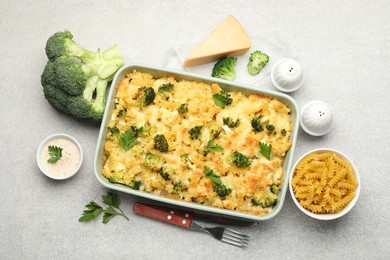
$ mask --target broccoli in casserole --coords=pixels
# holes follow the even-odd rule
[[[157,134],[154,138],[154,147],[155,149],[161,151],[159,152],[167,153],[169,149],[169,145],[164,135],[160,134]]]
[[[271,185],[270,189],[272,193],[278,195],[280,191],[279,185],[274,183],[274,184]]]
[[[174,84],[170,83],[165,83],[167,84],[163,84],[159,87],[158,92],[162,94],[167,95],[172,91],[173,91],[174,87]]]
[[[231,128],[235,128],[239,126],[240,122],[239,118],[238,120],[237,118],[235,121],[230,117],[224,117],[223,120],[223,124],[226,125]]]
[[[212,96],[215,104],[220,107],[223,108],[226,106],[231,105],[233,101],[233,100],[230,93],[224,90],[221,90],[219,93],[215,94]]]
[[[251,165],[251,161],[248,157],[243,154],[236,151],[232,154],[231,153],[230,159],[233,164],[240,168],[244,168],[249,166]]]
[[[139,190],[141,185],[141,181],[139,180],[137,180],[133,179],[128,185],[129,187],[135,190]]]
[[[191,128],[189,132],[190,136],[190,137],[192,140],[197,139],[201,136],[201,134],[202,126],[196,126],[192,128]]]
[[[141,87],[140,89],[139,87],[138,94],[139,94],[138,99],[140,103],[142,106],[146,106],[150,104],[154,101],[156,95],[154,89],[151,87]]]
[[[180,105],[178,109],[178,113],[181,115],[185,115],[188,111],[188,107],[187,104],[184,103]]]
[[[265,192],[262,196],[253,198],[252,197],[251,201],[253,205],[260,206],[263,208],[265,208],[274,207],[277,203],[278,196],[270,192]]]
[[[152,153],[147,153],[145,156],[144,162],[144,166],[150,169],[155,170],[159,170],[162,166],[163,162],[161,158],[157,155]]]
[[[255,132],[259,132],[263,131],[263,126],[260,119],[262,117],[258,116],[255,116],[251,121],[251,125],[253,129]]]

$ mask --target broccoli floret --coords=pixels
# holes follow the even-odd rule
[[[275,130],[275,126],[272,124],[267,124],[266,126],[266,130],[267,129],[269,134],[275,133],[274,130]]]
[[[128,111],[127,110],[126,108],[119,110],[116,116],[118,117],[122,117],[124,115],[126,115],[124,114]]]
[[[190,137],[192,140],[197,139],[199,138],[201,134],[202,126],[198,126],[191,128],[189,132],[190,136]]]
[[[259,73],[269,61],[269,57],[268,55],[257,50],[250,55],[248,65],[247,64],[248,71],[251,75],[255,75]]]
[[[278,196],[272,193],[268,192],[266,192],[260,197],[256,197],[251,199],[252,204],[257,206],[261,206],[263,208],[267,208],[276,206],[277,202]]]
[[[250,166],[251,164],[251,162],[249,158],[243,154],[236,151],[232,154],[231,154],[230,158],[233,164],[240,168],[244,168]]]
[[[214,185],[213,188],[214,192],[216,192],[218,196],[223,197],[224,197],[230,194],[232,191],[231,189],[226,187],[224,184],[219,184],[221,185]]]
[[[188,105],[184,103],[180,105],[178,109],[178,113],[182,115],[186,114],[188,111]]]
[[[120,131],[117,127],[112,127],[114,128],[110,128],[109,130],[111,134],[111,136],[115,136],[119,135]]]
[[[284,136],[286,136],[287,133],[285,129],[282,129],[281,131],[281,135]]]
[[[142,184],[140,180],[137,180],[133,179],[128,185],[129,187],[135,190],[139,190],[141,185]]]
[[[154,138],[154,148],[160,151],[160,152],[167,153],[169,149],[169,145],[164,135],[160,134],[157,134]]]
[[[80,46],[73,41],[73,35],[68,31],[56,33],[49,38],[46,44],[46,54],[49,59],[41,76],[41,82],[45,97],[52,106],[58,110],[70,115],[78,119],[92,121],[90,122],[100,123],[102,119],[105,107],[107,86],[116,72],[124,63],[118,48],[114,46],[103,52],[92,52],[85,49]]]
[[[270,187],[271,192],[276,195],[278,195],[280,191],[279,185],[277,184],[272,184]]]
[[[108,180],[112,183],[122,182],[120,181],[122,181],[125,174],[123,173],[125,172],[120,171],[118,172],[113,173],[111,176],[109,176]]]
[[[232,80],[234,79],[236,75],[235,66],[237,62],[237,58],[235,57],[225,57],[217,62],[214,66],[212,72],[212,77],[214,77],[228,80]]]
[[[139,87],[138,94],[139,94],[138,99],[140,103],[142,106],[146,106],[150,104],[154,101],[156,95],[154,89],[151,87],[141,87],[140,89]]]
[[[173,182],[173,189],[174,193],[177,193],[182,190],[182,186],[180,181],[176,181],[178,182]]]
[[[137,127],[136,125],[132,125],[130,128],[132,132],[133,132],[136,137],[143,136],[143,134],[145,130],[146,129],[142,126],[143,127]]]
[[[174,84],[170,83],[165,83],[167,84],[163,84],[159,87],[158,91],[159,93],[167,95],[167,94],[173,90],[174,86]]]
[[[255,132],[259,132],[263,131],[263,125],[262,125],[260,120],[260,116],[255,116],[251,121],[251,125],[253,129]]]
[[[239,126],[240,122],[240,121],[238,118],[235,122],[231,117],[225,117],[227,118],[223,118],[223,123],[231,128],[235,128]]]
[[[161,158],[157,155],[152,153],[148,153],[145,155],[144,166],[150,169],[155,170],[157,171],[161,169],[163,162]]]
[[[219,93],[215,94],[212,96],[215,104],[220,107],[223,108],[226,106],[231,105],[233,100],[231,97],[230,93],[224,90],[221,90]]]
[[[172,172],[172,170],[166,168],[168,167],[162,167],[160,170],[160,174],[163,179],[166,180],[170,180],[171,178],[170,179],[170,175]]]

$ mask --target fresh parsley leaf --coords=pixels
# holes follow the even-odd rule
[[[109,206],[108,208],[104,210],[103,223],[107,223],[112,217],[116,215],[120,215],[129,220],[122,210],[119,206],[120,204],[120,200],[116,193],[107,192],[107,195],[103,195],[102,198],[103,202]],[[121,212],[118,212],[114,209],[111,207],[113,207],[119,210]],[[115,213],[115,214],[113,213],[114,211]]]
[[[270,160],[270,157],[272,146],[271,144],[267,145],[266,143],[260,142],[259,143],[260,149],[260,153],[266,158],[269,160]]]
[[[213,169],[212,171],[209,167],[205,166],[204,168],[205,172],[205,176],[211,179],[214,184],[217,185],[221,185],[222,183],[220,179],[220,176],[219,176],[215,174],[214,175]]]
[[[214,154],[216,152],[220,152],[224,150],[220,145],[214,145],[214,140],[209,140],[205,149],[204,150],[204,154],[207,154],[207,152],[210,152]]]
[[[79,220],[80,222],[84,222],[89,221],[97,217],[103,210],[103,208],[95,202],[93,201],[90,202],[90,203],[86,205],[87,210],[85,210]]]
[[[127,151],[137,144],[139,144],[139,142],[135,139],[137,138],[133,131],[134,130],[130,128],[125,132],[122,135],[119,140],[119,143],[122,148],[126,151]]]
[[[113,207],[110,206],[104,210],[103,221],[101,222],[105,224],[108,223],[114,216],[118,215],[122,215],[120,213],[116,211]]]
[[[51,156],[48,160],[49,163],[56,163],[62,156],[62,148],[57,146],[48,146],[49,155]]]
[[[118,208],[120,203],[120,200],[116,193],[114,193],[108,192],[107,195],[103,195],[102,198],[104,203],[111,206]]]

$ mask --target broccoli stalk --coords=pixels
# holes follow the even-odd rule
[[[41,76],[41,81],[45,97],[53,107],[78,119],[100,123],[105,109],[107,87],[116,72],[124,63],[118,48],[114,46],[103,52],[92,52],[85,49],[73,41],[73,35],[68,31],[56,33],[49,38],[46,44],[46,54],[49,59]]]
[[[228,80],[232,80],[234,79],[236,75],[235,66],[237,62],[237,58],[235,57],[225,57],[217,62],[214,66],[212,72],[212,77],[214,77]]]
[[[268,55],[257,50],[250,55],[248,64],[247,65],[248,72],[252,75],[256,75],[256,74],[260,73],[260,72],[268,62],[269,61],[269,57]]]

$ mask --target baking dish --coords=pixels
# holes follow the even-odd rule
[[[263,90],[247,85],[210,77],[201,76],[182,71],[175,70],[140,64],[131,64],[123,67],[117,72],[113,80],[108,94],[104,117],[102,121],[98,138],[94,161],[94,174],[98,181],[104,186],[111,189],[148,199],[158,203],[164,203],[173,207],[190,209],[196,212],[213,215],[238,219],[245,221],[260,221],[267,220],[275,216],[282,208],[288,186],[289,175],[291,170],[293,155],[295,149],[298,129],[299,129],[299,109],[295,101],[290,97],[282,93],[267,90]],[[145,192],[132,189],[126,186],[109,182],[102,174],[102,159],[107,132],[107,126],[113,109],[115,105],[114,103],[115,89],[118,83],[129,73],[135,70],[152,74],[155,78],[167,75],[175,75],[177,80],[183,79],[193,81],[201,81],[209,84],[214,83],[218,83],[222,89],[229,91],[239,91],[246,94],[263,94],[276,98],[285,104],[290,108],[292,121],[292,129],[290,137],[292,145],[285,158],[283,165],[284,172],[281,190],[279,194],[278,202],[270,214],[261,216],[224,209],[215,208],[199,204],[176,200]]]

